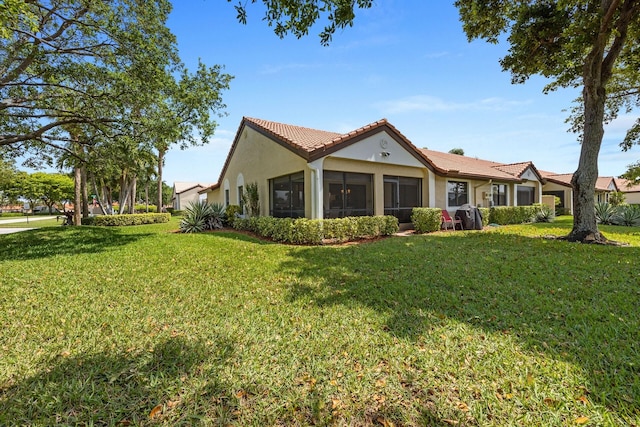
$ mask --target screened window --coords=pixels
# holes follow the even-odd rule
[[[448,191],[448,207],[454,207],[461,206],[465,204],[469,203],[468,186],[468,182],[456,181],[448,181],[447,185]]]
[[[534,204],[535,200],[534,194],[536,188],[532,187],[518,186],[517,193],[517,206],[529,206]]]
[[[324,171],[324,176],[323,189],[325,196],[325,210],[324,217],[331,218],[351,216],[360,216],[373,215],[373,175],[367,174],[342,172],[328,171]]]
[[[244,199],[243,201],[244,190],[243,186],[238,186],[238,203],[240,207],[242,213],[244,214]]]
[[[507,186],[504,184],[492,184],[492,201],[494,206],[507,206]]]
[[[274,217],[289,217],[293,218],[304,217],[305,213],[304,196],[304,172],[293,174],[280,177],[270,180],[270,184],[271,204],[270,215]]]
[[[229,206],[230,202],[230,194],[229,189],[225,189],[225,206]]]

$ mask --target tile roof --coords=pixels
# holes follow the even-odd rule
[[[540,171],[543,178],[551,182],[552,182],[569,187],[572,187],[571,181],[573,176],[573,173],[556,174],[556,173],[545,171]],[[613,177],[598,177],[594,188],[598,191],[609,191],[609,187],[613,179],[618,189],[619,186],[616,181]]]
[[[213,184],[209,183],[187,182],[174,182],[175,194],[179,194],[197,187],[202,187],[204,188],[209,187]]]
[[[638,184],[633,184],[633,182],[629,180],[621,178],[614,178],[616,185],[617,186],[619,191],[626,193],[627,192],[640,192],[640,183]]]
[[[297,149],[300,149],[309,153],[320,148],[322,148],[332,144],[334,140],[338,140],[344,137],[344,134],[313,129],[305,127],[291,125],[259,119],[245,117],[244,121],[255,125],[266,132]]]
[[[524,162],[512,164],[507,164],[454,154],[425,149],[420,150],[426,157],[432,161],[436,168],[446,175],[463,176],[512,181],[520,181],[522,175],[527,169],[532,168],[536,171],[531,162]]]

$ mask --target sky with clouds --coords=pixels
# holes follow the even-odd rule
[[[506,44],[493,45],[482,41],[469,42],[462,30],[457,11],[452,2],[415,0],[375,0],[372,9],[357,11],[353,27],[337,31],[329,47],[321,46],[319,39],[320,26],[312,28],[308,36],[300,39],[290,36],[280,40],[263,19],[263,6],[247,2],[248,24],[237,23],[234,3],[223,0],[176,0],[168,24],[177,38],[181,59],[194,71],[199,57],[207,65],[225,65],[225,72],[234,76],[229,89],[223,94],[226,116],[219,118],[216,134],[209,144],[182,151],[176,147],[167,154],[164,178],[169,185],[176,181],[216,182],[243,116],[257,118],[334,132],[348,132],[384,117],[417,146],[440,151],[462,148],[467,156],[507,163],[533,161],[538,169],[562,173],[575,172],[580,146],[565,120],[579,90],[569,89],[543,94],[547,80],[534,76],[524,84],[512,85],[509,73],[501,71],[499,61],[509,50]],[[623,116],[607,127],[599,159],[600,176],[618,176],[640,158],[639,148],[623,153],[618,144],[637,115]]]

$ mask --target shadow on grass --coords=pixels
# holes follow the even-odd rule
[[[74,255],[88,253],[97,253],[109,250],[110,248],[123,246],[154,234],[155,233],[141,233],[137,234],[123,233],[119,228],[95,227],[49,227],[0,236],[0,261],[7,260],[27,260],[50,257],[57,255]]]
[[[228,361],[233,352],[233,346],[229,339],[221,339],[213,343],[190,342],[179,337],[159,342],[151,351],[123,352],[116,354],[100,354],[72,356],[57,356],[45,369],[33,376],[19,380],[14,384],[0,388],[0,425],[134,425],[147,424],[151,421],[170,420],[172,424],[189,422],[190,404],[206,395],[217,396],[227,393],[221,385],[217,373]],[[208,378],[206,387],[193,390],[187,385],[193,376],[204,375]],[[216,368],[204,368],[204,360],[208,362],[215,361]],[[231,414],[231,408],[227,408],[226,414]]]
[[[581,366],[592,383],[588,385],[591,397],[623,418],[640,415],[640,317],[637,310],[640,305],[640,275],[637,268],[640,248],[583,245],[511,235],[488,233],[461,233],[454,235],[399,237],[369,244],[337,248],[291,250],[289,259],[281,267],[302,279],[290,288],[290,299],[309,301],[320,306],[357,303],[380,312],[387,319],[385,329],[394,336],[416,341],[432,328],[441,326],[444,319],[452,319],[489,332],[510,335],[533,353],[540,353]]]

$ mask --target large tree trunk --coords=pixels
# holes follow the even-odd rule
[[[158,175],[157,173],[158,181],[158,193],[157,212],[159,213],[163,211],[163,196],[162,173],[164,158],[165,150],[159,149],[158,152]]]
[[[82,202],[81,175],[81,168],[77,166],[74,169],[74,203],[73,220],[73,224],[77,226],[81,225],[81,206]]]
[[[134,215],[135,211],[136,198],[137,186],[137,175],[134,175],[131,180],[131,189],[129,195],[129,213]]]

